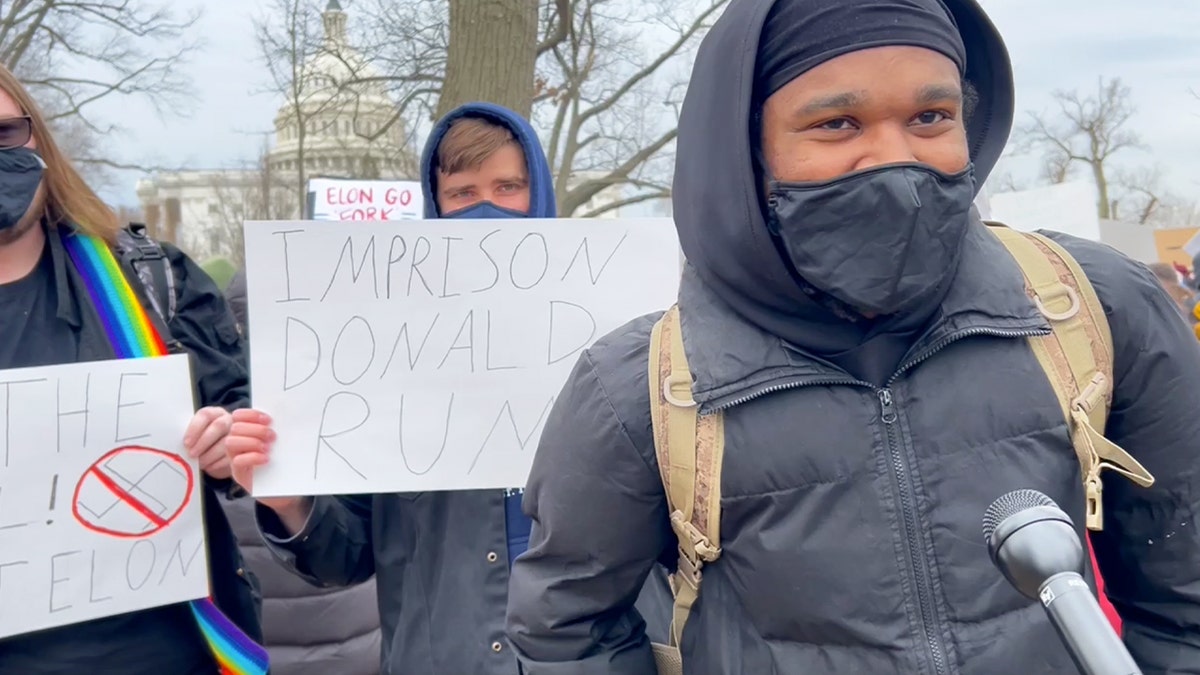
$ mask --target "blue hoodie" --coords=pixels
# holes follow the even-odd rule
[[[421,162],[421,180],[424,199],[424,212],[427,219],[439,219],[434,186],[434,161],[439,144],[453,122],[464,117],[482,117],[501,124],[510,129],[519,141],[525,156],[530,183],[530,210],[528,216],[538,218],[556,218],[556,203],[550,167],[535,131],[527,120],[514,112],[498,105],[487,103],[468,103],[450,112],[436,124],[426,143]],[[509,565],[527,549],[531,525],[531,519],[524,514],[521,507],[523,489],[510,489],[505,491],[505,524]]]
[[[434,190],[434,161],[438,146],[453,122],[464,117],[481,117],[503,125],[510,129],[519,141],[526,159],[530,183],[530,218],[553,218],[557,216],[555,196],[551,169],[536,133],[528,121],[509,109],[490,103],[477,102],[466,104],[450,112],[436,124],[426,143],[421,160],[421,180],[424,199],[424,212],[427,219],[439,218]]]

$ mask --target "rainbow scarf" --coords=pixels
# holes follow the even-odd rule
[[[122,359],[165,356],[169,353],[166,345],[129,283],[109,246],[100,239],[80,234],[73,234],[64,238],[65,248],[81,276],[117,357]],[[220,675],[266,675],[268,668],[267,651],[248,637],[219,610],[210,597],[190,602],[192,613],[220,668]]]

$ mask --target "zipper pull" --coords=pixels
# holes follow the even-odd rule
[[[890,389],[881,389],[878,393],[881,405],[882,421],[886,424],[891,424],[896,421],[897,417],[895,412],[892,394]]]

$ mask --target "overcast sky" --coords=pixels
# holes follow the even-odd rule
[[[1197,0],[981,0],[1007,41],[1016,74],[1018,111],[1049,109],[1053,90],[1095,89],[1098,77],[1121,77],[1132,89],[1137,112],[1132,125],[1151,149],[1147,152],[1132,151],[1122,159],[1125,166],[1160,165],[1172,190],[1200,199],[1200,101],[1189,93],[1189,88],[1200,90],[1200,17]],[[261,132],[269,131],[280,100],[253,92],[263,87],[250,19],[266,5],[260,0],[204,0],[200,30],[207,47],[187,66],[195,84],[196,98],[184,117],[158,118],[148,104],[112,101],[101,112],[121,121],[131,132],[116,141],[124,159],[197,168],[233,167],[253,159],[262,143]],[[139,174],[129,171],[104,193],[114,203],[136,205],[133,187]],[[1034,161],[1017,159],[1008,162],[1007,169],[1019,178],[1033,178]],[[342,1],[348,11],[353,11],[353,2]],[[196,1],[178,2],[180,9]]]

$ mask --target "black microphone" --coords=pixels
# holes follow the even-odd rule
[[[1031,599],[1039,600],[1079,670],[1085,675],[1143,675],[1103,612],[1081,573],[1084,563],[1084,548],[1071,519],[1049,497],[1035,490],[1024,489],[1007,493],[993,502],[986,512],[983,521],[983,532],[992,561],[1008,581],[1021,593]]]

